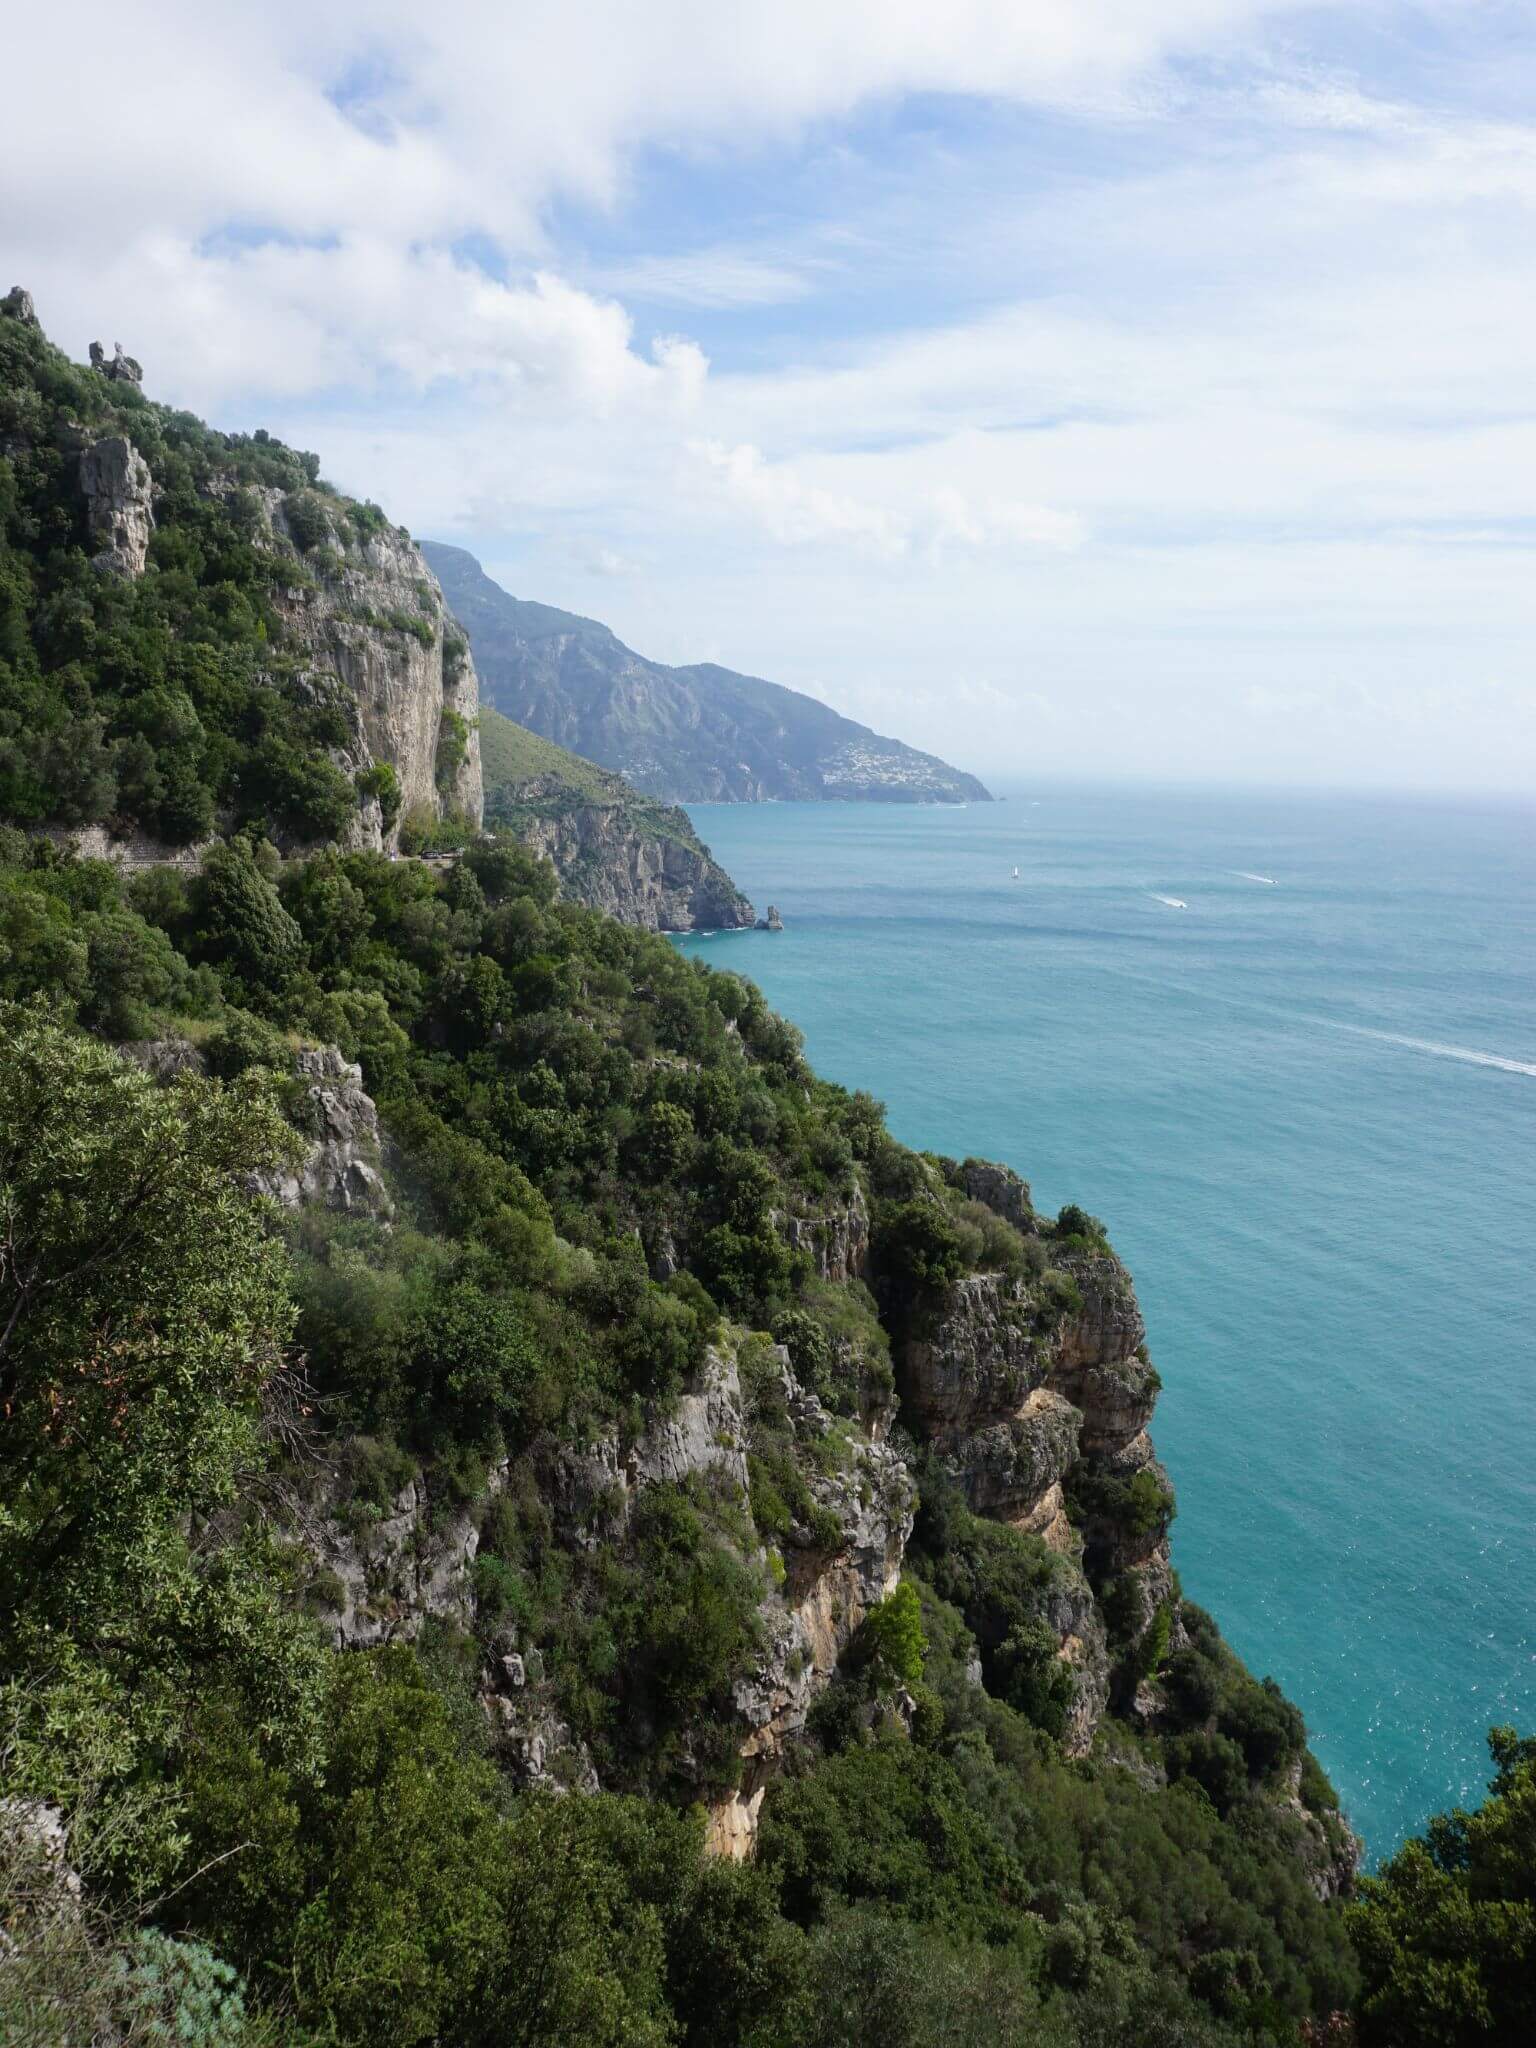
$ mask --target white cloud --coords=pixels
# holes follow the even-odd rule
[[[694,449],[718,481],[727,501],[746,510],[772,540],[788,546],[842,542],[882,558],[904,558],[921,553],[936,561],[957,549],[973,551],[1018,548],[1072,548],[1082,543],[1083,523],[1077,516],[1045,507],[993,497],[975,503],[949,483],[907,506],[882,505],[811,482],[792,463],[769,463],[755,445],[701,442]]]
[[[1325,60],[1331,18],[1364,48],[1367,12],[1410,46],[1420,14],[1402,2],[1300,9],[1269,0],[857,0],[628,0],[374,1],[157,1],[151,10],[87,0],[7,25],[16,76],[68,80],[77,122],[47,93],[12,92],[0,148],[0,251],[68,347],[118,335],[148,365],[150,389],[234,425],[269,424],[322,451],[327,471],[421,529],[480,540],[523,592],[593,611],[663,658],[719,657],[817,690],[942,751],[1067,766],[1088,722],[1102,764],[1383,772],[1458,780],[1536,775],[1531,475],[1535,474],[1536,131],[1494,105],[1431,103]],[[702,218],[698,241],[587,267],[557,226],[583,204],[624,213],[643,156],[700,185],[800,136],[823,164],[826,217]],[[909,93],[974,95],[976,137],[955,117],[920,165],[865,165],[842,153],[848,115]],[[674,308],[679,327],[763,307],[752,367],[710,365],[695,340],[635,332],[628,295]],[[987,153],[1004,102],[1053,109],[1018,156]],[[1212,61],[1171,84],[1166,64],[1191,50]],[[1470,34],[1480,9],[1438,8]],[[943,179],[974,148],[969,185]]]
[[[883,557],[905,554],[910,539],[901,519],[886,509],[807,482],[788,464],[768,464],[759,448],[744,443],[731,448],[717,442],[698,443],[697,453],[718,478],[726,498],[748,509],[771,539],[783,544],[798,545],[829,541],[850,542]]]
[[[603,268],[599,279],[605,289],[670,304],[712,309],[789,305],[806,297],[813,285],[805,269],[724,247],[642,257]]]

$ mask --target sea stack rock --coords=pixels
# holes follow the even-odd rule
[[[766,916],[758,922],[756,929],[777,932],[784,930],[782,918],[778,907],[770,904],[767,909]]]

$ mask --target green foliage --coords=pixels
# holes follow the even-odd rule
[[[926,1642],[919,1599],[913,1584],[905,1581],[867,1613],[860,1627],[861,1649],[893,1679],[908,1687],[920,1685],[923,1677]]]
[[[446,706],[441,713],[435,753],[434,775],[437,787],[442,793],[451,790],[468,754],[469,723],[462,715]],[[412,626],[425,626],[423,621],[411,621]],[[431,628],[426,628],[429,637]]]
[[[236,841],[215,848],[206,860],[193,896],[192,913],[197,925],[193,944],[200,957],[228,970],[238,984],[258,998],[276,996],[307,957],[302,930],[284,908],[278,892],[260,870],[248,842]]]
[[[239,1177],[282,1162],[291,1143],[276,1109],[256,1086],[183,1078],[164,1090],[102,1048],[67,1034],[41,1014],[7,1007],[0,1019],[0,1391],[0,1688],[14,1722],[14,1784],[68,1802],[90,1789],[106,1853],[121,1865],[148,1871],[168,1849],[172,1808],[144,1811],[136,1783],[146,1759],[182,1741],[193,1676],[214,1659],[260,1729],[303,1745],[314,1669],[303,1630],[286,1614],[259,1539],[209,1546],[191,1541],[194,1521],[236,1501],[244,1478],[259,1466],[262,1408],[282,1399],[282,1350],[291,1322],[282,1261]]]
[[[1056,1219],[1053,1230],[1054,1236],[1066,1245],[1102,1250],[1108,1237],[1103,1223],[1073,1202],[1063,1206]]]
[[[1057,1654],[1060,1638],[1048,1619],[1051,1603],[1060,1595],[1066,1575],[1062,1562],[1037,1536],[973,1515],[937,1460],[922,1466],[920,1507],[910,1554],[940,1597],[958,1609],[979,1648],[986,1686],[1051,1736],[1061,1735],[1072,1691],[1071,1675]]]
[[[389,761],[377,761],[367,769],[358,772],[355,781],[359,796],[363,798],[374,797],[379,801],[382,829],[387,834],[391,831],[399,817],[403,799],[396,771]]]
[[[1432,1818],[1425,1838],[1409,1840],[1374,1878],[1364,1879],[1349,1919],[1365,1982],[1359,2006],[1359,2036],[1366,2048],[1462,2048],[1462,2044],[1524,2041],[1536,2034],[1536,1741],[1498,1727],[1488,1737],[1496,1772],[1484,1805],[1471,1815],[1461,1810]]]
[[[880,1217],[874,1246],[881,1269],[895,1287],[921,1290],[942,1287],[964,1271],[964,1250],[960,1233],[947,1209],[935,1201],[922,1199],[903,1202]]]

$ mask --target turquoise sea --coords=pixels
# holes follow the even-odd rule
[[[749,975],[801,1029],[819,1070],[885,1100],[895,1134],[913,1145],[1007,1160],[1030,1179],[1042,1207],[1073,1199],[1103,1217],[1135,1276],[1165,1387],[1153,1429],[1179,1492],[1174,1554],[1188,1595],[1212,1609],[1242,1656],[1295,1697],[1373,1862],[1435,1810],[1482,1793],[1486,1726],[1506,1719],[1536,1729],[1536,808],[1449,802],[1037,788],[967,809],[794,805],[696,807],[697,828],[757,905],[778,904],[787,930],[687,938],[685,949]]]

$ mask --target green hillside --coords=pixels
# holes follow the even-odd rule
[[[547,784],[552,796],[568,791],[570,801],[600,805],[631,805],[653,811],[660,807],[644,804],[620,777],[519,725],[487,704],[480,713],[481,756],[487,802],[507,803],[533,783]]]
[[[1501,1732],[1489,1808],[1440,1822],[1351,1907],[1356,1849],[1295,1705],[1244,1665],[1176,1576],[1175,1493],[1147,1435],[1161,1387],[1131,1283],[1099,1222],[1074,1204],[1044,1215],[1013,1172],[900,1144],[875,1100],[820,1078],[756,986],[560,893],[555,867],[503,832],[436,866],[370,847],[278,850],[328,743],[306,670],[273,651],[276,576],[303,564],[233,535],[213,451],[279,498],[315,490],[327,523],[376,516],[319,492],[309,462],[270,442],[229,443],[71,366],[11,316],[5,406],[0,868],[0,2040],[46,2048],[1126,2048],[1453,2048],[1529,2037],[1536,1756]],[[88,556],[70,469],[81,411],[154,445],[165,514],[127,572]],[[499,792],[554,838],[612,792],[611,778],[491,719],[480,735]],[[126,871],[30,828],[71,815],[223,832],[196,858]],[[424,684],[405,618],[361,623],[388,697]]]

